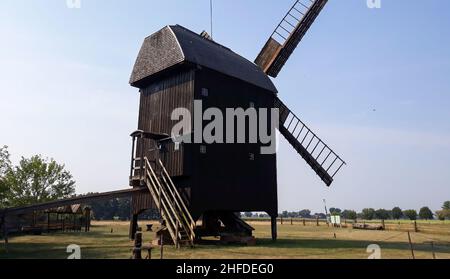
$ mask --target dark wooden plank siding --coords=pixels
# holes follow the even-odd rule
[[[178,121],[171,121],[171,115],[175,108],[185,108],[193,112],[194,80],[195,74],[193,70],[187,70],[175,74],[169,77],[164,78],[154,82],[146,88],[141,90],[140,107],[139,120],[138,129],[150,132],[171,135],[172,128]],[[173,176],[180,176],[185,175],[183,168],[183,148],[181,144],[179,150],[175,150],[174,144],[168,144],[167,151],[163,157],[168,172]],[[151,160],[157,159],[157,152],[149,152],[157,146],[151,146],[151,142],[147,141],[143,146],[146,156]],[[140,152],[141,144],[138,142],[137,150]]]
[[[206,211],[232,211],[236,212],[251,211],[264,211],[270,214],[277,214],[277,187],[276,164],[276,154],[270,155],[260,155],[261,143],[256,144],[212,144],[206,145],[206,154],[200,154],[200,144],[193,144],[189,146],[191,150],[190,165],[192,165],[192,174],[191,212],[196,219]],[[219,73],[215,71],[204,68],[196,73],[195,98],[203,100],[203,111],[212,106],[218,108],[224,112],[226,108],[249,108],[252,102],[256,108],[272,108],[274,104],[274,97],[273,93],[237,79]],[[208,88],[208,96],[206,97],[201,94],[202,88]],[[254,160],[250,160],[250,154],[255,154]]]
[[[149,192],[144,192],[146,193],[134,193],[132,196],[132,210],[133,214],[139,214],[146,210],[154,208],[157,208]]]

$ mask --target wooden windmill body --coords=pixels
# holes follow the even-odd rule
[[[175,244],[193,244],[198,237],[228,233],[251,235],[252,228],[239,218],[235,213],[248,211],[267,212],[272,218],[272,238],[276,239],[277,195],[277,154],[261,154],[261,148],[268,144],[260,141],[240,143],[206,143],[203,139],[196,142],[194,134],[183,135],[191,138],[189,142],[177,143],[172,132],[177,120],[172,120],[172,113],[179,108],[187,109],[195,119],[194,103],[201,101],[202,111],[215,107],[226,114],[227,108],[279,109],[279,130],[326,184],[331,185],[334,176],[345,163],[296,116],[279,99],[277,90],[269,77],[277,75],[327,1],[322,0],[308,1],[308,5],[297,1],[272,35],[254,63],[249,61],[231,50],[211,40],[205,33],[199,35],[179,25],[167,26],[145,39],[135,64],[130,81],[131,86],[139,88],[140,98],[138,131],[132,134],[133,141],[130,183],[133,187],[147,187],[150,192],[136,194],[132,200],[133,218],[130,231],[132,236],[136,227],[137,216],[148,208],[159,208],[164,223]],[[192,119],[192,127],[198,127],[200,123]],[[207,125],[209,121],[200,121],[201,129]],[[200,218],[204,221],[201,227],[195,224]]]

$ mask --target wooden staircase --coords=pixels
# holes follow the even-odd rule
[[[309,29],[328,1],[329,0],[296,0],[294,4],[289,11],[284,17],[275,30],[256,59],[255,64],[259,65],[268,76],[276,77],[302,39]]]
[[[145,162],[144,175],[143,181],[148,188],[155,203],[160,212],[164,222],[164,224],[177,248],[181,246],[194,246],[195,235],[194,231],[196,224],[179,193],[166,169],[161,161],[151,162],[146,158],[144,158]],[[153,163],[156,167],[151,167]]]
[[[328,187],[332,184],[334,177],[346,163],[332,150],[307,126],[281,101],[278,97],[275,102],[275,107],[279,109],[280,119],[280,124],[279,126],[280,132],[294,148],[311,167]]]

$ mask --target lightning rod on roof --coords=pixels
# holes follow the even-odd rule
[[[213,0],[210,0],[210,24],[211,40],[213,37]]]

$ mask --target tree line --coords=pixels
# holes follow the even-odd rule
[[[339,208],[330,208],[330,215],[339,216],[345,219],[354,220],[358,219],[369,220],[399,220],[403,219],[412,220],[431,220],[435,219],[442,220],[450,220],[450,201],[445,201],[442,206],[442,209],[434,212],[427,206],[422,207],[419,211],[412,209],[403,210],[399,207],[395,207],[390,210],[383,209],[365,208],[361,212],[357,212],[354,210],[342,210]],[[322,213],[311,214],[311,210],[305,209],[304,210],[292,212],[284,211],[278,215],[281,217],[286,218],[316,218],[325,219],[326,215]],[[269,217],[265,214],[254,214],[247,212],[243,214],[246,217]]]

